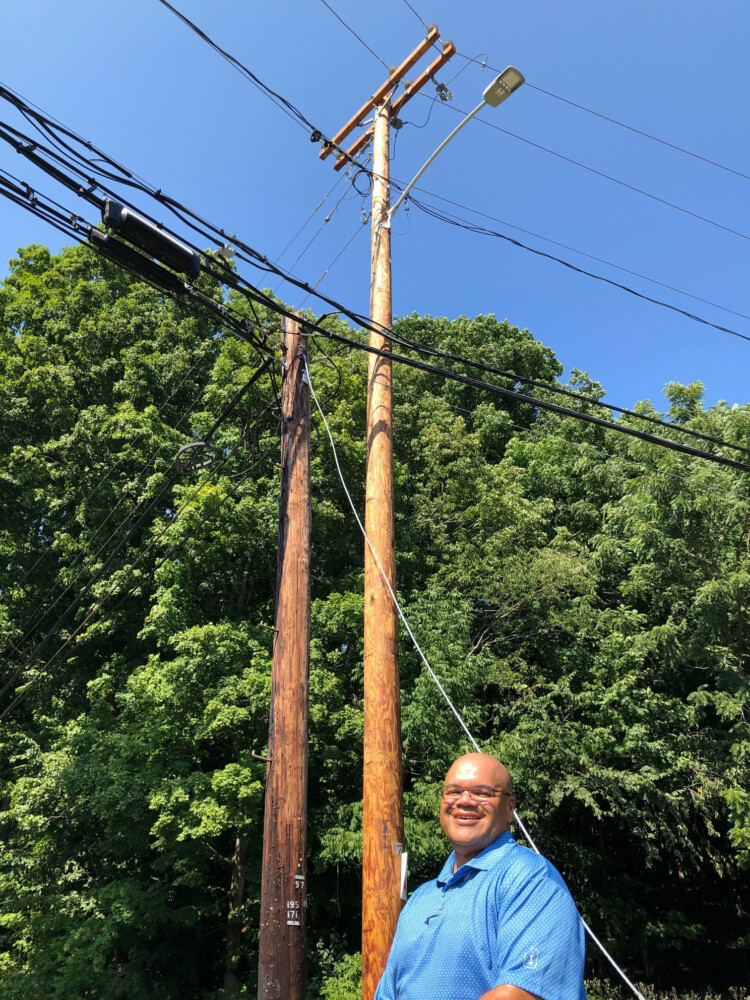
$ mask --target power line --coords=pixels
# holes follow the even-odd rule
[[[308,131],[314,141],[322,141],[325,145],[334,147],[338,153],[351,161],[352,157],[344,150],[336,145],[299,110],[295,105],[280,94],[268,86],[238,59],[220,46],[192,21],[166,0],[157,0],[231,65],[259,90],[272,100],[285,114]]]
[[[596,418],[591,415],[557,406],[546,401],[535,398],[532,405],[591,422],[617,430],[622,433],[630,434],[666,447],[722,464],[727,464],[745,471],[750,471],[750,467],[719,456],[700,451],[667,439],[657,438],[621,424]],[[318,330],[333,339],[340,339],[341,342],[354,344],[361,349],[397,360],[414,367],[421,367],[441,376],[484,388],[506,397],[517,399],[529,405],[529,396],[506,389],[448,371],[419,363],[402,355],[392,355],[354,341],[343,339],[329,331],[322,331],[319,326],[313,325],[313,329]],[[235,281],[235,276],[227,270],[219,274],[209,267],[208,272],[226,283],[230,283],[234,288],[254,301],[260,302],[273,311],[281,315],[292,317],[293,313],[277,303],[243,279],[241,284]],[[327,297],[311,289],[309,285],[290,278],[297,285],[327,301]],[[356,320],[357,315],[341,307],[340,311]],[[221,316],[226,315],[230,328],[229,317],[232,314],[222,307]],[[186,290],[193,292],[192,286],[185,285]],[[278,273],[284,273],[275,268],[271,268]],[[463,363],[473,363],[464,358]],[[254,256],[258,256],[257,251],[253,251]],[[370,327],[370,323],[365,323],[366,327]],[[388,336],[393,336],[390,330]],[[237,245],[242,245],[239,240]]]
[[[403,1],[407,7],[415,16],[421,23],[425,29],[429,30],[429,26],[430,27],[408,0],[403,0]]]
[[[663,139],[652,134],[597,111],[572,100],[533,84],[526,80],[525,85],[529,88],[561,102],[569,105],[603,120],[698,160],[750,181],[750,175],[744,173],[710,158],[704,156],[679,145]],[[469,63],[478,64],[482,69],[487,68],[496,73],[501,71],[490,65],[485,58],[482,62],[476,57],[471,57],[462,52],[455,53]]]
[[[311,288],[307,283],[301,282],[286,273],[281,269],[273,265],[263,256],[256,251],[239,240],[238,241],[235,236],[234,241],[238,247],[242,247],[247,249],[250,255],[249,262],[257,267],[259,266],[266,270],[270,270],[277,274],[282,275],[298,287],[314,294],[322,300],[334,305],[339,311],[348,316],[367,328],[373,329],[372,325],[368,321],[357,314],[351,311]],[[211,274],[219,280],[229,284],[242,294],[249,298],[250,301],[258,302],[266,306],[273,311],[281,315],[292,316],[292,313],[279,305],[244,279],[237,276],[225,266],[221,272],[218,272],[213,268],[207,264],[205,268],[209,274]],[[513,243],[540,255],[547,257],[552,256],[539,251],[533,250],[501,234],[495,234]],[[223,317],[226,315],[228,324],[231,328],[232,324],[228,322],[230,314],[222,306],[219,310],[219,314]],[[618,424],[610,424],[613,428],[618,429],[624,432],[628,432],[631,430],[619,426]],[[623,286],[618,286],[630,291],[642,298],[649,298]],[[194,217],[194,213],[180,205],[181,210]],[[493,391],[497,391],[514,394],[509,390],[502,390],[498,387],[494,387]],[[692,314],[687,314],[682,310],[676,309],[676,307],[668,306],[683,314],[688,315],[693,319]],[[709,460],[730,461],[721,459],[719,456],[711,456]],[[566,262],[563,263],[575,270],[580,271],[582,270]],[[608,279],[600,278],[600,279],[612,284],[618,285]],[[194,292],[191,286],[186,285],[185,290]],[[445,373],[445,377],[455,377],[455,375]],[[522,394],[518,394],[522,400],[528,399]],[[407,363],[413,363],[402,357],[401,360]],[[202,231],[192,224],[190,224],[197,231]],[[542,401],[537,401],[538,405],[543,406]],[[567,411],[572,415],[578,411]],[[210,227],[210,224],[206,224],[216,232],[215,227]],[[707,453],[697,452],[697,454],[705,455]],[[387,335],[390,336],[391,332],[387,330]],[[675,442],[670,442],[670,445],[675,445]],[[19,151],[24,151],[22,146]],[[581,414],[581,420],[585,417]],[[172,202],[172,198],[167,201]],[[212,302],[211,306],[216,306]],[[654,302],[659,300],[650,300]],[[245,329],[244,333],[248,332]],[[160,195],[161,192],[156,193]],[[223,230],[220,232],[223,234]]]
[[[535,142],[477,115],[474,120],[511,137],[604,179],[705,223],[746,240],[750,240],[750,235],[723,224],[629,183],[556,151],[539,143]],[[451,109],[463,115],[469,114],[451,103]]]
[[[392,342],[423,355],[450,360],[489,374],[497,375],[517,383],[540,389],[585,403],[608,412],[613,411],[670,430],[685,434],[697,440],[702,440],[743,453],[750,456],[750,450],[740,445],[728,442],[710,435],[666,421],[660,418],[615,405],[562,386],[512,372],[491,365],[412,341],[402,337],[392,330],[387,334]],[[320,317],[317,324],[323,321]],[[533,400],[537,397],[526,397]]]
[[[289,265],[289,270],[293,270],[304,256],[322,232],[345,199],[351,195],[347,189],[339,199],[331,211],[324,219],[320,226],[297,256],[291,265]],[[284,282],[283,278],[277,285],[275,289],[276,294]]]
[[[411,202],[430,216],[468,231],[501,239],[517,247],[559,264],[575,272],[602,282],[626,292],[640,299],[670,310],[696,322],[750,342],[750,336],[720,324],[715,323],[675,305],[642,293],[622,283],[579,267],[570,262],[541,250],[529,246],[505,234],[480,226],[461,222],[422,203],[410,195]]]
[[[348,172],[340,173],[335,183],[302,224],[275,259],[277,265],[306,227],[332,194],[335,189],[346,179],[348,179]]]
[[[484,230],[478,227],[474,227],[473,231],[480,232],[503,239],[514,245],[560,264],[576,272],[596,279],[634,295],[642,300],[674,311],[692,320],[746,340],[750,338],[730,328],[713,323],[697,315],[673,305],[643,294],[623,284],[577,267],[569,262],[562,259],[527,246],[505,235],[489,230]],[[208,235],[185,219],[182,213],[186,213],[224,239],[227,238],[225,231],[212,226],[178,202],[143,182],[136,182],[131,180],[125,182],[135,187],[139,188],[158,200],[172,211],[177,217],[203,235]],[[279,276],[294,283],[294,279],[279,268],[271,264],[268,259],[254,251],[245,244],[237,243],[249,251],[253,259],[248,262],[257,267],[262,263]],[[9,95],[7,88],[0,88],[0,95],[8,99],[17,106],[30,112],[39,116],[40,112],[35,112],[16,94]],[[336,306],[330,299],[316,292],[304,283],[298,283],[298,287],[303,288],[306,292],[315,294],[323,300]],[[105,154],[101,154],[109,162],[115,164],[116,169],[132,178],[134,175]],[[69,130],[65,129],[65,133],[90,149],[95,149],[90,142],[86,142]],[[94,166],[78,153],[74,154],[89,165]],[[448,218],[441,219],[455,226],[455,220]],[[348,313],[356,321],[362,323],[362,318]],[[412,198],[413,202],[430,213],[426,208]],[[360,167],[367,173],[371,176],[373,172],[364,167]],[[51,124],[50,119],[45,119],[47,125]],[[434,213],[436,218],[441,218],[440,214]],[[211,240],[216,236],[209,236]]]
[[[331,261],[325,269],[311,291],[307,292],[305,296],[298,305],[296,309],[300,309],[308,299],[311,294],[315,294],[315,291],[334,266],[352,244],[359,234],[367,225],[368,219],[364,217],[352,235]]]
[[[391,337],[393,342],[422,354],[456,362],[486,373],[496,375],[529,386],[567,397],[604,410],[617,412],[623,415],[659,426],[663,428],[684,433],[691,437],[744,453],[750,457],[750,449],[672,423],[650,415],[611,404],[568,388],[526,376],[521,375],[481,362],[448,352],[431,348],[427,345],[415,343],[392,332]]]
[[[321,2],[338,21],[357,39],[357,41],[385,67],[386,71],[390,72],[390,67],[378,54],[336,11],[326,0],[321,0]]]
[[[112,477],[116,471],[124,463],[124,456],[121,456],[108,471],[106,475],[100,476],[92,491],[81,502],[83,506],[87,505],[92,498],[103,485],[112,481]],[[193,374],[204,359],[199,357],[191,369],[175,387],[170,395],[157,410],[157,414],[161,416],[164,409],[182,386]],[[104,527],[127,496],[127,491],[122,493],[120,498],[91,536],[93,540]],[[174,429],[178,429],[182,423],[192,411],[203,393],[202,389],[174,425]],[[13,588],[19,588],[47,553],[43,551],[30,569],[18,580],[13,582]],[[135,478],[136,483],[140,480],[153,463],[159,451],[153,453]],[[127,516],[119,524],[92,558],[96,559],[106,545],[118,532],[127,519]],[[68,569],[74,568],[83,556],[82,550]],[[60,598],[73,584],[71,583],[44,615],[52,609]],[[148,432],[144,430],[137,441],[146,436]],[[31,617],[21,626],[25,629]],[[38,627],[39,621],[34,627]]]
[[[540,87],[526,82],[531,89],[569,105],[601,119],[667,147],[744,179],[750,180],[750,175],[744,173],[710,158],[694,152],[625,123]]]
[[[510,421],[508,426],[534,443],[543,443],[551,440],[563,442],[566,447],[574,448],[583,454],[593,453],[608,461],[614,461],[631,467],[641,473],[648,472],[678,480],[694,486],[694,482],[688,477],[664,468],[625,456],[615,451],[605,451],[589,441],[576,441],[559,433],[539,434],[534,426],[528,427]],[[395,395],[436,402],[459,415],[474,417],[476,410],[455,404],[440,396],[436,396],[427,391],[418,392],[396,385],[393,389]],[[719,496],[726,497],[726,490],[708,486],[705,482],[701,482],[699,491],[702,495],[710,493]],[[350,366],[345,366],[347,373],[367,385],[367,376]]]
[[[569,417],[630,436],[695,458],[701,458],[745,472],[750,472],[750,465],[700,450],[673,440],[659,437],[618,422],[608,421],[585,412],[566,408],[542,399],[511,390],[446,369],[440,368],[394,352],[382,350],[322,329],[317,324],[310,324],[312,329],[331,340],[348,345],[375,355],[389,359],[427,373],[496,394],[507,399],[513,399],[525,405],[555,413],[560,416]]]
[[[0,697],[30,661],[44,646],[50,637],[79,604],[90,590],[103,576],[118,554],[144,525],[152,511],[156,509],[161,499],[179,480],[181,473],[174,474],[140,515],[134,524],[84,586],[40,642],[36,646],[25,663],[18,668],[0,690]],[[210,429],[203,437],[201,443],[205,444],[229,417],[249,388],[266,373],[273,359],[267,357],[225,407]],[[61,593],[20,642],[25,641],[73,586],[76,581],[71,581],[67,588]],[[95,554],[92,561],[95,561],[107,543],[119,530],[124,520]],[[80,554],[76,562],[81,558]]]
[[[463,210],[498,223],[507,227],[563,249],[567,250],[658,286],[677,293],[741,318],[750,320],[750,314],[743,313],[644,274],[572,246],[534,232],[496,217],[488,213],[463,204],[454,200],[419,187],[413,189],[441,201]]]
[[[303,126],[306,130],[310,130],[314,127],[296,107],[281,95],[266,85],[242,63],[219,45],[207,34],[185,15],[166,0],[159,0],[160,3],[239,72],[257,89],[266,96],[296,124]]]

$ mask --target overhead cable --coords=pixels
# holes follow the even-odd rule
[[[608,421],[583,411],[569,409],[537,397],[533,397],[442,368],[393,352],[384,350],[358,342],[311,324],[312,329],[333,340],[427,373],[496,394],[508,399],[513,399],[525,405],[551,412],[564,417],[569,417],[607,429],[696,458],[700,458],[744,472],[750,472],[750,465],[719,455],[703,451],[666,438],[662,438],[626,425],[619,421]]]
[[[226,284],[228,284],[248,297],[251,302],[255,301],[282,315],[293,316],[291,312],[280,305],[267,295],[237,275],[222,261],[207,262],[206,268],[207,272]],[[263,261],[265,268],[285,277],[298,287],[312,293],[328,303],[334,305],[337,310],[348,316],[365,327],[371,329],[375,329],[368,320],[349,310],[313,289],[306,283],[287,275],[283,270],[273,265],[264,257],[250,247],[247,247],[251,254],[250,262],[258,266],[258,261]],[[217,305],[212,301],[208,299],[208,306],[218,312],[220,316],[227,316],[227,327],[236,329],[236,325],[231,322],[231,311],[227,312],[226,307]],[[501,234],[493,234],[540,255],[546,257],[551,256],[540,251],[525,246]],[[244,243],[235,237],[235,241],[238,247],[246,247]],[[648,298],[624,286],[619,286],[641,297]],[[621,428],[615,423],[610,425],[625,432],[626,428]],[[567,266],[578,271],[582,270],[572,265],[565,262]],[[609,279],[599,278],[607,283],[616,284]],[[385,331],[381,329],[376,332],[385,332],[389,337],[392,331]],[[185,283],[186,290],[194,291],[191,286]],[[180,207],[186,212],[190,212],[182,206]],[[684,310],[676,310],[684,314]],[[510,390],[502,390],[502,392],[510,392]],[[518,394],[521,398],[525,398],[522,394]],[[405,363],[411,363],[402,358]],[[499,387],[495,387],[496,390],[501,391]],[[568,411],[574,414],[578,411]],[[9,195],[15,199],[16,195]],[[713,456],[716,460],[720,456]],[[211,266],[212,262],[217,266]],[[542,402],[538,401],[541,407]],[[451,375],[445,377],[455,377]],[[582,420],[585,415],[581,415]],[[92,228],[88,225],[87,229]]]
[[[220,46],[192,21],[166,0],[158,0],[165,7],[247,79],[258,89],[267,96],[290,118],[310,133],[311,138],[315,136],[315,141],[320,141],[329,146],[333,146],[339,154],[351,161],[352,157],[343,149],[336,145],[317,127],[291,102],[267,85],[242,62]]]
[[[667,283],[567,244],[506,221],[481,210],[466,205],[444,196],[417,186],[413,189],[462,210],[492,221],[550,244],[572,252],[653,284],[741,318],[750,320],[750,314],[746,314]],[[461,222],[466,221],[457,216],[456,220]]]
[[[338,21],[356,38],[358,42],[378,60],[385,68],[387,72],[390,72],[390,67],[374,50],[336,11],[326,0],[321,0],[321,2]]]
[[[749,235],[684,207],[613,176],[502,127],[477,114],[475,120],[499,132],[507,135],[522,142],[602,178],[705,223],[746,240],[750,240]],[[462,115],[469,114],[453,104],[449,104],[451,109]]]
[[[746,340],[750,338],[730,328],[715,324],[697,315],[666,302],[643,294],[623,284],[577,267],[565,260],[527,246],[505,235],[489,230],[484,233],[505,240],[512,244],[560,264],[576,272],[603,282],[627,292],[641,299],[671,310],[691,320],[733,335]],[[217,228],[175,200],[144,182],[133,180],[134,175],[111,158],[96,150],[100,154],[119,171],[127,175],[129,179],[125,182],[144,191],[162,203],[180,219],[200,233],[194,224],[184,217],[185,213],[200,224],[209,228],[215,235],[208,238],[214,239],[219,236],[226,241],[227,237],[225,230]],[[242,241],[238,241],[237,245],[245,249],[253,258],[248,262],[256,266],[265,265],[270,270],[306,291],[337,307],[336,303],[312,289],[303,282],[297,282],[276,265],[272,265],[265,256],[254,250]],[[46,126],[63,128],[66,134],[88,149],[96,149],[91,143],[86,141],[31,107],[18,95],[0,85],[0,95],[18,107],[23,107],[27,112],[44,118]],[[79,153],[75,153],[77,157],[93,168],[93,164]],[[451,224],[456,225],[455,219],[442,218]],[[413,203],[420,207],[427,209],[412,197]],[[361,168],[371,176],[373,172],[364,167]],[[119,179],[113,175],[107,174],[111,179]],[[362,322],[361,317],[355,321]]]
[[[94,607],[69,635],[63,643],[56,651],[40,668],[35,678],[13,700],[0,714],[0,721],[22,701],[44,676],[44,671],[48,669],[66,648],[76,641],[90,621],[96,616],[108,598],[126,582],[143,559],[177,521],[180,516],[219,471],[224,468],[239,448],[242,442],[242,437],[225,456],[221,462],[211,468],[206,477],[172,515],[166,525],[141,552],[131,564],[120,579],[116,580]],[[30,666],[36,654],[60,623],[59,619],[55,626],[17,669],[9,680],[0,691],[0,695],[5,692],[14,679]],[[96,573],[97,580],[101,578],[101,573]],[[87,587],[85,592],[91,589]]]
[[[618,422],[608,421],[583,412],[562,407],[544,400],[465,376],[452,371],[435,367],[398,354],[383,351],[323,329],[319,324],[308,324],[321,335],[358,348],[440,376],[490,391],[510,399],[517,399],[525,404],[602,426],[690,455],[749,472],[750,467],[730,459],[699,450],[669,439],[659,438]],[[294,313],[265,294],[245,280],[240,283],[228,268],[218,271],[208,266],[208,272],[279,315],[294,319]],[[250,339],[245,331],[234,322],[232,310],[209,301],[223,319],[228,329],[245,339]],[[186,295],[196,295],[202,300],[208,298],[197,293],[189,283],[185,283]],[[303,283],[294,282],[322,298],[326,298]],[[342,309],[345,315],[357,315]],[[461,362],[471,364],[466,358]],[[388,330],[385,335],[393,336]]]
[[[750,175],[744,173],[710,158],[704,156],[625,123],[540,87],[526,82],[531,89],[562,102],[601,119],[667,147],[744,179],[750,180]]]
[[[708,157],[702,155],[621,121],[613,117],[594,110],[579,103],[531,83],[526,79],[526,87],[599,118],[612,124],[703,162],[750,181],[750,175],[744,173]],[[489,64],[486,59],[482,60],[457,52],[458,56],[472,63],[479,65],[482,69],[487,68],[496,73],[501,72]]]
[[[425,29],[429,29],[429,26],[425,20],[421,16],[411,3],[407,0],[402,0],[408,8],[417,18],[421,23]]]
[[[514,246],[559,264],[577,273],[592,278],[628,293],[637,298],[677,313],[693,321],[750,342],[750,336],[720,324],[715,323],[680,307],[655,298],[614,280],[579,267],[569,261],[523,243],[509,236],[482,226],[459,221],[417,200],[411,194],[410,201],[428,215],[454,226],[476,233],[504,240]]]

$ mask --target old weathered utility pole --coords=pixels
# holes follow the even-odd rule
[[[368,369],[367,460],[365,529],[378,560],[365,545],[364,659],[363,891],[362,904],[362,1000],[371,1000],[386,963],[401,908],[401,870],[404,845],[397,612],[383,576],[396,593],[393,468],[392,360],[371,354]],[[372,240],[370,314],[373,329],[370,333],[370,345],[390,352],[392,315],[390,229],[387,223],[390,197],[389,162],[389,126],[396,113],[456,52],[451,42],[445,43],[442,54],[414,81],[405,85],[404,93],[391,105],[392,90],[440,36],[434,25],[424,40],[390,76],[320,154],[324,157],[360,124],[365,115],[375,109],[375,124],[336,160],[335,169],[342,167],[373,138]]]
[[[258,1000],[304,1000],[307,991],[305,970],[309,640],[310,636],[310,398],[303,357],[307,344],[298,321],[283,320],[284,371],[282,388],[281,477],[276,604],[263,847],[258,983]]]

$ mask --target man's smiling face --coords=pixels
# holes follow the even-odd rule
[[[497,759],[486,754],[472,753],[458,759],[451,767],[446,776],[440,811],[441,827],[456,853],[456,867],[463,865],[509,829],[515,805],[508,771]],[[482,794],[470,795],[471,788]]]

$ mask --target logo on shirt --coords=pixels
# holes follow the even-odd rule
[[[526,952],[523,958],[523,967],[532,969],[538,967],[539,952],[535,947]]]

